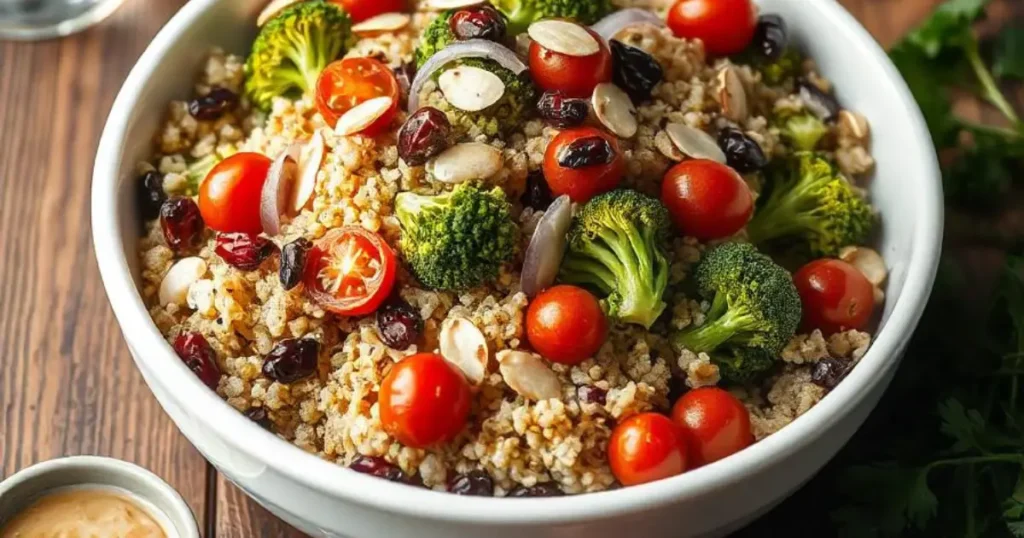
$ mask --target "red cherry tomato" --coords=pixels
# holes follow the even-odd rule
[[[615,137],[601,130],[591,127],[580,127],[562,131],[552,141],[547,148],[543,165],[544,176],[554,196],[566,194],[575,202],[584,203],[594,196],[612,190],[617,187],[625,173],[625,163]],[[593,164],[584,163],[580,165],[577,158],[591,151]],[[564,165],[571,156],[577,163],[573,167]],[[601,153],[601,147],[609,150],[607,154]],[[592,153],[596,147],[598,154]]]
[[[464,428],[470,411],[471,399],[470,386],[461,373],[438,354],[424,353],[405,358],[393,366],[381,384],[378,398],[380,418],[385,431],[405,445],[415,448],[424,448],[451,440]]]
[[[589,56],[573,56],[549,50],[535,42],[531,43],[529,54],[530,73],[537,86],[546,91],[561,91],[570,97],[581,98],[589,98],[599,83],[612,81],[612,56],[608,46],[601,37],[588,28],[587,30],[599,43],[600,51]]]
[[[385,13],[406,11],[408,7],[406,0],[331,0],[331,2],[342,6],[352,19],[353,21],[357,23]]]
[[[687,470],[688,460],[688,447],[685,434],[680,427],[667,417],[656,413],[643,413],[629,418],[619,423],[612,432],[608,446],[608,458],[613,473],[617,480],[625,486],[635,485],[659,480],[680,474]]]
[[[874,309],[874,297],[873,286],[861,272],[847,262],[834,259],[824,259],[811,262],[800,269],[794,276],[794,283],[802,300],[803,312],[803,325],[808,330],[819,329],[826,334],[831,334],[845,330],[860,329],[866,325]]]
[[[750,42],[753,36],[757,22],[757,11],[751,0],[678,0],[669,11],[667,23],[677,37],[702,40],[706,51],[713,56],[726,56],[742,52]]]
[[[528,308],[526,319],[527,337],[532,347],[545,358],[554,362],[571,365],[577,364],[593,356],[605,342],[608,332],[608,323],[597,299],[585,289],[567,285],[559,285],[545,291],[535,298]]]
[[[387,128],[396,115],[400,99],[400,86],[392,70],[385,63],[373,58],[355,57],[341,60],[329,64],[320,75],[316,87],[316,103],[318,110],[329,125],[334,126],[340,117],[354,107],[374,98],[387,97],[392,99],[391,107],[368,126],[360,132],[367,136],[374,136]]]
[[[748,187],[740,175],[730,167],[714,161],[700,159],[684,161],[666,172],[662,185],[662,199],[679,229],[685,234],[704,241],[728,237],[736,233],[745,226],[753,211],[753,198]]]
[[[342,316],[363,316],[374,312],[388,297],[395,283],[397,266],[395,253],[380,236],[359,226],[351,226],[332,230],[317,242],[307,255],[304,277],[307,292],[324,309]]]
[[[749,413],[742,403],[728,392],[716,387],[704,387],[689,391],[680,398],[673,407],[672,414],[673,421],[687,432],[690,445],[691,466],[696,467],[722,459],[747,447],[753,442]]]
[[[237,153],[223,160],[212,169],[202,183],[199,190],[199,207],[204,223],[215,231],[226,233],[234,233],[238,232],[255,235],[263,232],[260,214],[260,209],[262,189],[272,162],[268,157],[257,153]]]

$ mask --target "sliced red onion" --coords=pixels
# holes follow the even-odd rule
[[[495,42],[481,39],[472,39],[449,45],[430,58],[418,71],[409,91],[408,110],[411,113],[419,109],[419,96],[423,86],[436,72],[449,63],[466,58],[484,58],[498,62],[501,66],[517,75],[525,71],[527,67],[513,51]]]
[[[591,28],[594,31],[607,41],[609,41],[622,30],[630,26],[641,24],[651,24],[662,28],[666,25],[664,20],[656,14],[645,9],[635,8],[630,8],[617,11],[607,16],[594,24]]]
[[[572,221],[572,205],[568,195],[562,195],[553,202],[540,220],[528,246],[521,275],[521,289],[531,299],[555,282],[565,251],[567,240],[567,233]]]
[[[299,176],[299,170],[298,161],[301,145],[293,144],[276,159],[270,168],[261,193],[260,213],[262,226],[265,233],[271,236],[279,235],[281,229],[281,216],[288,213],[292,204],[292,195]]]

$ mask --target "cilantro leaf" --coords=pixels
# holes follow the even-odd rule
[[[972,449],[983,450],[986,444],[984,438],[987,424],[979,412],[973,409],[969,410],[957,399],[951,398],[939,404],[938,412],[943,422],[939,428],[942,432],[955,440],[952,450],[956,452],[964,452]]]
[[[997,77],[1013,77],[1019,79],[1024,79],[1024,27],[1018,26],[1005,28],[1000,34],[996,44],[993,71]]]
[[[1012,535],[1018,538],[1024,538],[1024,467],[1022,467],[1014,490],[1008,498],[1003,502],[1003,519],[1008,529]]]
[[[948,93],[939,75],[943,71],[934,67],[928,57],[916,47],[900,44],[890,51],[890,57],[903,76],[909,88],[920,108],[936,146],[940,148],[952,146],[956,143],[959,127],[952,113],[952,104]]]
[[[855,504],[832,514],[833,519],[839,526],[843,536],[869,536],[864,525],[868,521],[873,522],[870,528],[878,537],[901,536],[908,524],[923,531],[937,514],[938,501],[928,484],[929,467],[915,468],[899,467],[892,463],[850,467],[840,478],[839,487]]]
[[[971,24],[981,16],[989,0],[948,0],[938,7],[932,15],[924,24],[907,36],[906,40],[918,47],[930,58],[935,58],[945,49],[951,47],[960,47],[973,39],[971,32]]]

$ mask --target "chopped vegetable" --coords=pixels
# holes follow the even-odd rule
[[[489,136],[494,136],[514,129],[521,125],[529,115],[534,111],[538,97],[538,91],[527,72],[517,75],[494,60],[479,58],[469,58],[447,65],[447,70],[459,65],[479,68],[496,75],[504,85],[504,92],[498,101],[482,110],[470,112],[453,107],[446,112],[454,132],[460,135],[478,130]]]
[[[805,151],[812,151],[816,149],[820,141],[828,132],[828,127],[816,116],[808,111],[796,114],[781,117],[778,126],[781,134],[786,139],[798,150]]]
[[[307,252],[303,279],[307,292],[322,308],[341,316],[364,316],[375,312],[389,296],[396,280],[397,262],[393,250],[379,235],[358,226],[349,226],[331,230]]]
[[[493,4],[509,18],[508,30],[510,35],[515,35],[526,31],[531,23],[545,19],[569,19],[585,25],[594,24],[615,10],[611,0],[493,0]]]

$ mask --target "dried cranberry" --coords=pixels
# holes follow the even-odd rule
[[[201,334],[194,332],[186,332],[177,336],[173,344],[173,349],[190,370],[208,387],[216,390],[221,374],[215,359],[215,352],[207,341]]]
[[[400,157],[410,166],[422,166],[431,158],[439,154],[449,147],[449,138],[451,131],[451,125],[446,115],[438,109],[425,106],[409,117],[399,132],[398,147]]]
[[[217,87],[211,90],[207,95],[198,97],[188,102],[189,113],[198,120],[209,121],[220,119],[226,112],[237,106],[239,99],[237,94],[225,88]]]
[[[550,91],[544,93],[539,100],[537,105],[540,116],[559,128],[567,128],[581,125],[586,119],[589,112],[589,105],[584,99],[570,98],[560,91]]]
[[[774,14],[765,14],[759,18],[751,44],[754,51],[769,61],[776,61],[782,56],[788,45],[788,37],[787,26],[781,16]]]
[[[550,206],[553,201],[553,196],[549,186],[541,170],[530,172],[527,178],[526,189],[521,199],[522,204],[527,207],[530,207],[538,211],[546,210]]]
[[[424,321],[419,312],[406,302],[399,299],[393,299],[381,307],[376,313],[376,323],[383,342],[390,347],[399,350],[406,350],[417,341],[424,328]]]
[[[591,403],[604,406],[606,403],[607,391],[599,387],[589,385],[585,385],[578,388],[578,396],[580,400],[586,403]]]
[[[811,376],[812,382],[826,389],[831,390],[835,388],[849,372],[853,366],[851,362],[843,359],[831,358],[825,358],[817,362],[814,366]]]
[[[273,431],[273,425],[266,412],[265,408],[261,407],[253,407],[244,412],[244,416],[256,423],[267,431]]]
[[[447,488],[449,492],[457,495],[490,497],[494,495],[494,484],[493,480],[486,472],[479,470],[474,470],[464,474],[460,474],[450,481]]]
[[[262,370],[264,375],[270,379],[285,384],[293,383],[314,374],[317,370],[320,347],[319,341],[310,338],[284,340],[276,344],[264,361]]]
[[[564,148],[558,154],[558,164],[563,167],[573,169],[579,169],[594,166],[610,164],[616,157],[615,150],[607,140],[599,136],[579,138]]]
[[[739,129],[728,127],[719,132],[718,144],[725,154],[728,165],[737,171],[744,174],[757,171],[767,166],[768,160],[759,144]]]
[[[529,497],[549,497],[562,496],[565,494],[555,482],[545,482],[543,483],[538,483],[533,486],[528,487],[521,485],[515,487],[508,493],[508,497],[526,498]]]
[[[197,204],[189,197],[176,197],[164,202],[160,210],[161,227],[166,241],[170,248],[176,252],[183,252],[198,246],[201,240],[201,236],[205,226]]]
[[[496,9],[489,5],[482,5],[459,10],[449,20],[449,28],[458,40],[483,39],[498,42],[503,41],[506,35],[506,22],[503,15]]]
[[[797,89],[799,97],[807,108],[819,118],[825,121],[833,121],[838,115],[841,107],[834,96],[821,90],[818,86],[804,78],[797,79]]]
[[[641,102],[649,100],[654,89],[664,79],[664,72],[662,67],[652,56],[642,49],[626,45],[616,40],[612,40],[610,44],[613,57],[613,82],[626,92],[634,102]]]
[[[137,197],[137,201],[140,212],[144,220],[153,220],[160,216],[160,210],[167,197],[163,187],[163,176],[155,171],[148,171],[140,177],[138,186]]]
[[[304,272],[306,259],[308,251],[312,248],[312,244],[308,239],[300,238],[285,245],[282,250],[279,274],[280,282],[285,290],[290,290],[296,287],[302,280]]]
[[[363,456],[358,456],[349,467],[352,470],[361,473],[366,474],[394,482],[410,484],[412,481],[400,468],[379,457]]]
[[[250,271],[257,269],[277,248],[275,244],[268,239],[258,236],[242,233],[225,233],[217,235],[215,251],[226,263],[241,270]]]

